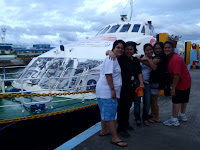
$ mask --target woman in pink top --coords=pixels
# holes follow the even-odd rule
[[[191,83],[191,79],[190,74],[184,61],[180,55],[176,53],[174,53],[174,46],[172,42],[168,41],[164,43],[164,51],[168,58],[168,73],[169,73],[172,80],[172,84],[170,88],[170,95],[172,96],[173,110],[172,118],[164,122],[163,121],[164,125],[171,126],[178,126],[180,125],[179,120],[183,121],[187,121],[187,118],[185,114],[186,109],[189,99]],[[179,111],[180,109],[180,113]]]

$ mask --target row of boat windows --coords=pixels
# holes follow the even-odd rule
[[[118,23],[117,25],[113,25],[112,28],[110,25],[108,26],[104,29],[103,30],[103,31],[98,34],[105,34],[106,32],[109,33],[115,33],[118,29],[120,26]],[[122,28],[121,28],[119,32],[128,32],[128,31],[131,26],[131,24],[124,24]],[[133,28],[131,32],[138,32],[140,28],[141,24],[134,24]],[[141,33],[145,33],[145,29],[143,25],[141,32]]]

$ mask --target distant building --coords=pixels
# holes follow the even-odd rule
[[[10,54],[12,51],[12,44],[8,43],[0,43],[0,54]]]
[[[10,43],[0,43],[0,54],[11,54],[12,52],[16,52],[17,55],[39,55],[48,51],[54,48],[56,47],[51,47],[50,44],[34,44],[33,47],[32,47],[28,49],[22,46],[17,45],[13,45]]]
[[[35,44],[34,43],[33,48],[38,49],[50,49],[50,44]]]
[[[30,49],[22,48],[13,48],[14,50],[17,54],[18,55],[39,55],[48,51],[56,47],[50,47],[50,44],[34,44],[33,47],[29,48]]]

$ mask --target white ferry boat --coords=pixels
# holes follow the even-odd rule
[[[21,73],[18,79],[6,79],[4,78],[0,80],[0,125],[1,137],[5,137],[3,141],[12,141],[16,147],[21,147],[22,144],[15,141],[12,137],[14,136],[20,138],[20,140],[27,144],[34,143],[36,147],[40,145],[47,145],[52,142],[53,144],[57,140],[56,137],[63,137],[70,138],[86,129],[90,126],[100,121],[99,110],[96,104],[96,97],[94,92],[87,92],[95,89],[96,84],[99,78],[101,64],[106,56],[105,52],[112,49],[113,42],[118,39],[121,39],[125,41],[133,41],[140,44],[138,47],[138,54],[143,54],[143,45],[147,43],[153,44],[156,41],[155,36],[154,28],[151,21],[143,22],[131,21],[131,15],[121,15],[121,21],[116,23],[110,24],[104,27],[93,37],[57,47],[33,59]],[[5,82],[10,81],[12,82],[12,86],[5,86]],[[55,147],[61,144],[62,139],[57,141]],[[24,96],[13,97],[13,94],[19,94]],[[51,136],[47,133],[52,132]],[[36,94],[35,96],[30,94]],[[132,1],[130,3],[132,6]],[[86,93],[81,93],[83,91]]]

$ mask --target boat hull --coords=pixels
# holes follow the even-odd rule
[[[0,124],[1,129],[0,134],[1,148],[3,145],[3,149],[10,149],[14,144],[16,149],[54,149],[68,140],[100,121],[100,114],[99,109],[97,105],[94,105],[94,106],[86,108],[87,109],[82,109],[71,112],[42,118],[28,120],[16,122],[11,125],[9,123],[5,124]]]

